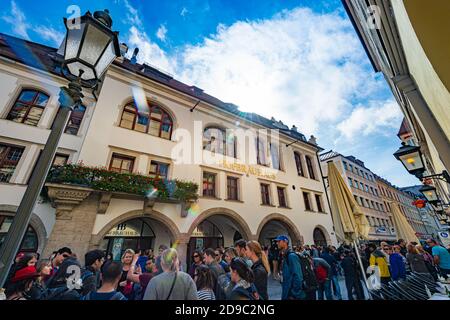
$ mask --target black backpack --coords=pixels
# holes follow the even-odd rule
[[[305,256],[296,252],[291,252],[288,254],[295,254],[298,258],[302,269],[303,279],[303,290],[306,292],[312,292],[317,290],[318,288],[318,284],[316,276],[311,264],[310,260]],[[288,258],[287,261],[289,261]]]

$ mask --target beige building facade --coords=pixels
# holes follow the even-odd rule
[[[57,169],[49,181],[30,224],[38,235],[35,249],[46,256],[59,247],[70,246],[81,259],[87,250],[98,248],[113,253],[117,260],[126,248],[157,249],[161,244],[177,247],[185,264],[195,249],[232,245],[237,239],[257,240],[266,246],[279,234],[289,235],[292,244],[337,244],[317,154],[321,149],[313,137],[308,140],[294,127],[290,128],[279,121],[240,111],[233,104],[225,103],[194,86],[189,86],[154,68],[121,58],[116,60],[107,73],[99,95],[86,92],[85,109],[74,114],[61,141],[55,165],[63,165],[65,177]],[[1,35],[6,47],[0,51],[1,114],[0,141],[2,154],[0,191],[0,217],[13,216],[22,196],[33,167],[45,142],[58,108],[58,87],[66,83],[48,58],[57,55],[55,49]],[[33,52],[40,64],[15,56],[10,43]],[[198,185],[195,197],[184,198],[184,185]],[[142,181],[148,181],[148,192],[142,193]],[[8,227],[5,223],[0,229],[5,233]]]
[[[320,155],[323,174],[327,177],[328,167],[328,162],[332,161],[336,166],[361,209],[366,216],[370,225],[369,236],[369,240],[376,241],[380,241],[384,240],[391,241],[395,240],[396,236],[391,214],[388,210],[380,192],[374,173],[367,168],[362,161],[352,156],[344,156],[337,152],[331,150]]]

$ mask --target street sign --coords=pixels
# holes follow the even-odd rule
[[[449,232],[438,232],[438,235],[441,241],[446,248],[449,244],[450,246],[450,237]]]

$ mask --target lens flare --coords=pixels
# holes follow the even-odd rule
[[[193,203],[195,204],[192,204],[190,208],[188,210],[188,214],[194,216],[198,216],[200,212],[200,207],[197,203]]]
[[[149,198],[153,196],[156,196],[156,194],[158,191],[158,189],[157,188],[153,188],[146,193],[146,197]]]

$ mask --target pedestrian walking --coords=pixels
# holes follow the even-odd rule
[[[234,247],[237,251],[238,252],[238,256],[244,260],[250,268],[252,265],[252,261],[246,257],[246,247],[247,243],[245,240],[241,239],[237,241],[236,240]]]
[[[164,273],[161,273],[152,278],[149,283],[145,292],[143,300],[197,300],[197,289],[193,279],[192,279],[190,275],[180,270],[179,266],[180,264],[176,250],[172,248],[162,251],[161,258],[161,267]]]
[[[196,267],[194,279],[197,289],[197,294],[198,300],[216,300],[214,289],[215,289],[214,285],[214,281],[211,269],[204,265],[200,265]]]
[[[83,300],[128,300],[121,292],[117,290],[118,285],[121,280],[123,271],[123,265],[119,262],[111,261],[107,261],[102,269],[102,284],[100,288],[96,291],[92,291],[87,294],[80,299]]]
[[[306,295],[303,289],[303,276],[302,269],[299,256],[289,247],[289,238],[284,235],[279,235],[275,240],[277,244],[283,255],[282,266],[282,273],[283,277],[282,286],[282,300],[301,300],[306,298]]]
[[[206,266],[211,270],[213,278],[214,291],[216,295],[216,296],[220,296],[220,287],[218,284],[218,278],[225,273],[224,269],[220,266],[216,260],[215,251],[211,248],[209,248],[204,251],[204,261]]]
[[[342,268],[344,273],[346,288],[347,290],[348,300],[354,300],[353,291],[355,291],[358,300],[363,300],[364,298],[363,290],[361,285],[361,281],[359,275],[360,274],[358,265],[355,257],[351,250],[345,249],[344,252],[344,257],[341,263]]]
[[[194,279],[195,273],[196,268],[201,265],[203,264],[203,252],[202,254],[201,250],[195,250],[192,257],[193,262],[192,263],[188,271],[189,275]]]
[[[342,300],[342,297],[339,283],[338,274],[338,262],[335,257],[336,256],[333,256],[329,248],[324,248],[321,258],[322,258],[329,264],[330,268],[330,272],[329,276],[330,280],[334,286],[335,290],[334,292],[336,297],[338,300]]]
[[[217,248],[215,251],[216,260],[218,264],[222,267],[225,272],[227,272],[229,267],[225,260],[224,259],[223,254],[224,256],[224,250],[221,248]]]
[[[331,267],[324,258],[313,258],[314,268],[318,285],[318,291],[317,289],[318,296],[318,300],[324,300],[324,293],[327,300],[333,300],[331,289],[331,278],[330,280],[331,272]]]
[[[279,269],[280,263],[280,257],[281,257],[279,248],[276,241],[272,241],[272,244],[269,250],[269,261],[272,268],[273,279],[279,281],[280,279]]]
[[[259,300],[259,295],[253,283],[254,279],[254,275],[252,271],[245,260],[241,258],[234,258],[230,264],[231,274],[231,280],[234,286],[227,300]]]
[[[393,252],[390,254],[389,258],[390,264],[390,273],[392,280],[396,281],[402,279],[406,279],[406,268],[404,260],[404,258],[401,254],[401,248],[398,244],[393,246]],[[381,283],[386,283],[390,281],[384,282]]]
[[[404,257],[406,257],[407,251],[406,245],[406,241],[404,239],[400,239],[397,241],[397,245],[400,246],[400,254]]]
[[[95,291],[100,287],[100,274],[101,268],[104,262],[104,255],[103,251],[97,249],[90,251],[85,254],[85,267],[81,273],[82,287],[81,294],[84,296],[90,292]]]
[[[369,265],[373,268],[378,267],[380,272],[380,279],[381,283],[387,284],[391,279],[391,277],[387,261],[384,254],[379,250],[377,248],[375,244],[371,243],[367,246],[370,252]]]
[[[427,239],[427,244],[432,248],[432,252],[433,258],[435,265],[439,267],[439,271],[442,277],[446,278],[447,280],[450,276],[450,254],[447,250],[447,249],[439,245],[437,241],[433,239]]]
[[[262,300],[267,300],[269,299],[267,286],[268,282],[268,275],[270,272],[270,268],[267,257],[263,251],[261,245],[256,241],[248,241],[247,244],[246,255],[252,262],[251,270],[253,271],[254,279],[254,283],[259,295]]]

